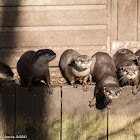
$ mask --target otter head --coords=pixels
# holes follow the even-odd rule
[[[38,56],[38,60],[40,63],[44,63],[44,64],[49,62],[53,60],[56,56],[56,55],[52,50],[48,49],[41,49],[43,50],[39,50],[36,52]]]
[[[133,80],[138,78],[139,70],[138,66],[124,66],[126,67],[121,67],[119,70],[119,75],[124,82],[126,82],[130,80]]]
[[[6,64],[0,61],[0,79],[13,80],[14,73],[12,71],[10,67]]]
[[[120,88],[118,86],[114,85],[109,85],[111,86],[107,86],[103,87],[103,92],[106,98],[110,100],[113,100],[114,98],[118,98],[121,92]]]
[[[89,56],[85,55],[81,55],[77,57],[74,59],[74,61],[76,65],[79,69],[84,70],[90,68],[91,64],[91,60]]]

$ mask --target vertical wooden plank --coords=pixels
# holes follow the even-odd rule
[[[126,41],[124,40],[131,41],[137,41],[137,26],[138,28],[137,22],[138,18],[137,20],[137,0],[118,0],[118,40],[121,41]]]
[[[100,140],[98,139],[106,140],[107,121],[106,114],[106,109],[101,111],[96,109],[95,107],[90,108],[88,105],[89,105],[89,99],[90,101],[93,97],[94,90],[94,86],[89,87],[88,92],[83,92],[82,87],[77,87],[79,88],[75,89],[70,86],[63,86],[62,89],[62,139],[65,140]]]
[[[123,87],[123,91],[119,98],[116,100],[114,100],[114,102],[110,111],[109,122],[109,140],[139,140],[140,138],[140,107],[139,109],[140,103],[140,95],[139,97],[140,91],[135,95],[132,94],[132,87],[128,86],[125,87]]]
[[[140,0],[138,0],[138,41],[140,41]]]
[[[14,124],[15,118],[15,88],[11,86],[5,86],[7,87],[1,86],[0,89],[0,139],[3,140],[5,139],[4,136],[12,136],[14,137],[15,132],[14,134],[15,122]]]
[[[16,123],[16,135],[23,134],[21,135],[26,135],[28,140],[59,140],[60,138],[60,132],[61,126],[60,128],[61,120],[61,88],[59,87],[55,87],[53,93],[54,94],[49,94],[46,92],[46,88],[43,86],[39,87],[34,87],[33,91],[28,93],[27,88],[17,87],[16,92],[17,90],[16,97]]]
[[[108,16],[107,25],[107,53],[111,54],[110,53],[110,48],[111,50],[110,46],[111,47],[110,43],[111,39],[111,5],[112,1],[110,0],[108,0],[107,3],[107,18]]]
[[[118,30],[117,32],[118,28],[118,5],[117,4],[118,0],[112,0],[111,10],[112,16],[111,17],[111,21],[112,25],[110,26],[112,26],[111,31],[112,29],[111,40],[112,41],[117,41],[118,39]]]

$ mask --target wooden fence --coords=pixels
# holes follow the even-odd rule
[[[107,140],[105,139],[114,140],[140,140],[140,108],[139,110],[140,103],[140,92],[136,95],[132,95],[132,87],[127,86],[123,88],[123,91],[119,98],[114,101],[110,110],[104,109],[100,110],[95,107],[91,108],[88,106],[89,102],[93,97],[94,90],[94,86],[90,86],[87,92],[83,92],[81,87],[78,87],[78,89],[75,89],[70,86],[62,86],[54,87],[54,91],[52,95],[47,94],[44,86],[40,87],[34,87],[33,92],[28,92],[27,88],[23,88],[18,86],[12,86],[8,87],[0,87],[0,139],[4,140],[4,136],[20,136],[28,137],[25,139],[32,140]]]

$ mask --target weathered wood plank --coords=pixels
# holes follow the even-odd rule
[[[140,42],[132,41],[114,41],[112,42],[111,51],[111,55],[112,55],[118,50],[124,48],[129,49],[135,53],[139,48],[140,50]]]
[[[106,24],[107,20],[106,7],[106,5],[81,5],[77,6],[36,6],[30,7],[32,6],[22,7],[0,7],[0,26],[6,27],[15,26],[19,27],[20,26],[26,26],[24,27],[31,26],[39,26],[58,25],[86,25],[91,24],[89,25],[96,24]]]
[[[48,1],[44,0],[19,0],[21,1],[17,0],[9,0],[11,1],[7,0],[0,0],[0,6],[12,6],[27,5],[69,5],[84,4],[106,4],[107,2],[107,0],[68,0],[70,1],[66,0],[58,0],[60,1],[56,0],[46,0]]]
[[[59,61],[60,57],[64,50],[69,49],[73,49],[77,51],[82,54],[85,54],[91,56],[98,51],[106,52],[107,51],[106,46],[107,45],[99,46],[89,46],[83,45],[85,46],[48,46],[40,47],[42,46],[38,47],[40,46],[30,47],[30,45],[27,49],[27,47],[20,47],[20,45],[17,49],[15,48],[11,49],[13,48],[8,49],[10,48],[4,49],[6,48],[1,48],[0,55],[0,60],[8,64],[12,67],[16,67],[17,62],[21,56],[21,55],[27,51],[32,50],[36,51],[40,49],[51,49],[57,54],[56,58],[52,61],[50,62],[50,66],[58,66]]]
[[[50,27],[52,26],[46,27],[22,27],[8,28],[0,29],[0,47],[4,47],[21,46],[47,46],[70,45],[101,45],[106,44],[106,25],[90,25],[86,26],[62,26],[60,27],[56,26]]]
[[[114,100],[114,102],[110,111],[109,122],[109,140],[128,140],[139,140],[140,138],[140,112],[139,108],[140,104],[140,95],[139,97],[140,92],[137,93],[137,95],[133,95],[132,92],[132,87],[126,86],[123,91],[119,98],[120,99]]]
[[[112,25],[111,29],[111,33],[112,31],[111,36],[111,41],[117,41],[118,39],[118,30],[117,32],[118,28],[118,8],[117,1],[119,0],[112,0],[111,7],[111,27]]]
[[[14,131],[15,127],[15,97],[16,91],[14,87],[10,86],[1,86],[0,89],[0,139],[5,139],[4,136],[13,136],[14,139],[15,133],[15,129]]]
[[[137,19],[138,21],[137,16],[137,0],[118,0],[118,40],[121,41],[126,41],[124,40],[131,41],[137,41],[137,29],[138,27],[137,22],[138,24]]]
[[[106,114],[106,110],[102,111],[100,111],[93,107],[94,108],[91,108],[87,105],[89,105],[89,99],[90,101],[93,97],[94,91],[94,85],[93,87],[89,87],[88,92],[83,92],[81,87],[78,87],[78,89],[75,89],[70,86],[66,86],[65,88],[63,85],[62,90],[62,139],[65,140],[89,140],[98,140],[100,139],[105,140],[106,138],[107,121]]]
[[[61,91],[60,87],[58,87],[54,88],[54,90],[53,94],[49,95],[47,92],[45,87],[39,86],[41,87],[34,87],[33,91],[28,93],[27,88],[17,87],[16,102],[16,114],[17,112],[16,119],[16,132],[17,136],[19,134],[27,135],[28,139],[31,140],[39,139],[46,140],[53,140],[60,139],[60,134],[61,126],[60,128],[61,122]]]

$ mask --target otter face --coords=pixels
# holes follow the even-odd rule
[[[115,98],[118,98],[121,92],[120,88],[116,86],[112,85],[114,86],[109,86],[108,88],[108,86],[103,88],[104,95],[105,95],[107,99],[111,100]]]
[[[128,66],[124,67],[121,67],[119,71],[119,75],[123,80],[127,82],[127,80],[133,80],[137,78],[139,73],[139,68],[136,66]]]
[[[74,59],[75,63],[77,66],[78,67],[81,69],[86,69],[90,68],[91,64],[91,59],[89,58],[90,57],[86,55],[82,55]]]
[[[10,67],[6,64],[0,61],[0,79],[13,80],[14,73],[12,71]]]
[[[41,50],[37,51],[37,53],[39,57],[38,56],[38,60],[40,63],[44,63],[44,64],[49,62],[53,60],[56,56],[56,55],[52,50],[46,49]]]

